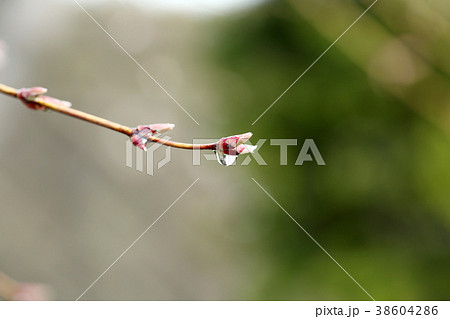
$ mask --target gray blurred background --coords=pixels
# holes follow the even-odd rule
[[[368,296],[250,179],[254,177],[376,299],[449,299],[450,235],[450,84],[450,7],[448,1],[379,1],[284,97],[253,126],[254,120],[369,6],[372,1],[216,1],[180,1],[168,6],[159,1],[79,1],[118,42],[201,124],[197,125],[72,1],[0,1],[0,82],[18,88],[38,85],[49,88],[49,95],[71,101],[73,107],[130,126],[162,122],[176,123],[173,140],[189,142],[194,138],[214,138],[252,131],[254,144],[261,138],[298,138],[299,146],[289,148],[288,166],[280,166],[279,148],[266,143],[260,151],[268,165],[223,167],[215,162],[203,160],[201,166],[192,166],[192,152],[173,149],[171,162],[151,176],[125,166],[125,136],[56,113],[31,111],[10,97],[0,96],[0,270],[19,281],[43,282],[54,288],[56,300],[74,300],[199,177],[198,182],[83,296],[82,300],[298,300],[347,299],[368,300]],[[327,165],[306,162],[302,167],[294,165],[304,139],[313,138]],[[164,147],[155,152],[158,159],[164,157]]]

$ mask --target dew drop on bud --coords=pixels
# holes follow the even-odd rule
[[[238,156],[236,155],[229,155],[219,151],[214,151],[214,152],[219,163],[224,166],[229,166],[234,164]]]

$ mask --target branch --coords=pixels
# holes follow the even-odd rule
[[[39,87],[16,89],[0,83],[0,92],[16,98],[20,100],[29,108],[35,110],[45,110],[50,109],[54,111],[104,127],[118,132],[127,135],[135,146],[145,150],[147,142],[153,142],[162,144],[171,147],[185,149],[212,150],[216,153],[219,163],[223,165],[230,165],[230,158],[233,164],[238,154],[251,153],[257,147],[250,145],[243,145],[252,135],[252,133],[248,133],[221,138],[220,140],[214,143],[206,144],[193,144],[171,141],[154,136],[156,134],[165,132],[174,128],[175,124],[163,124],[141,125],[134,128],[122,125],[94,115],[71,108],[71,103],[48,96],[44,95],[48,91],[45,88]]]

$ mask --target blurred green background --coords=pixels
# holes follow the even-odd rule
[[[224,166],[202,159],[202,166],[193,166],[191,152],[173,149],[171,162],[150,176],[125,166],[125,136],[56,114],[30,111],[11,98],[0,96],[0,270],[20,281],[43,282],[53,287],[59,300],[74,300],[198,177],[198,182],[81,299],[85,300],[366,300],[370,298],[257,186],[254,178],[377,300],[450,299],[450,262],[450,3],[445,0],[416,0],[378,1],[255,125],[251,124],[310,64],[325,51],[372,2],[351,0],[265,1],[231,9],[202,3],[184,10],[124,1],[79,1],[116,40],[185,107],[199,123],[198,127],[73,1],[6,1],[0,2],[0,82],[17,88],[40,85],[49,88],[49,95],[71,101],[74,107],[130,126],[168,121],[178,125],[170,135],[176,140],[189,142],[194,138],[213,138],[252,131],[254,144],[260,139],[298,139],[298,145],[288,147],[288,165],[280,165],[280,149],[267,141],[259,150],[268,165]],[[294,165],[304,139],[313,138],[327,166],[306,162],[301,166]],[[164,158],[163,147],[154,156]]]

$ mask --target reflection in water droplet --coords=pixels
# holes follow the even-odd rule
[[[215,154],[217,159],[220,164],[225,166],[229,166],[234,164],[238,156],[236,155],[228,155],[222,152],[218,151],[214,151]]]

